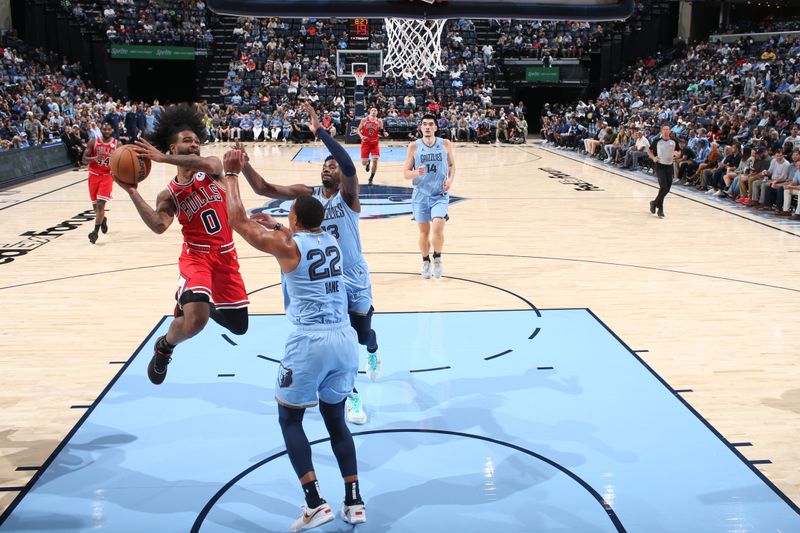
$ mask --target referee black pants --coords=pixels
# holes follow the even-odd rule
[[[656,209],[663,210],[663,204],[664,200],[671,188],[673,177],[673,165],[671,164],[666,165],[659,163],[655,163],[655,174],[658,180],[659,187],[659,191],[654,201]]]

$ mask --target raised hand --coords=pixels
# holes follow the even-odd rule
[[[274,217],[268,214],[261,212],[252,214],[250,217],[250,219],[267,228],[268,229],[273,229],[277,223]]]
[[[166,156],[159,150],[143,138],[141,138],[136,140],[133,146],[138,156],[157,162],[162,162],[166,161]]]
[[[309,128],[312,133],[316,135],[316,131],[321,127],[318,116],[314,107],[308,100],[303,104],[303,108],[309,116],[310,120]]]
[[[231,149],[224,154],[223,159],[223,168],[225,173],[234,173],[239,174],[242,170],[245,164],[245,155],[242,150],[236,149]]]
[[[249,156],[246,151],[245,147],[240,142],[238,138],[237,140],[234,147],[236,150],[240,150],[243,153],[244,159],[245,164],[249,163]]]

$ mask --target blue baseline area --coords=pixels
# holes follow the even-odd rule
[[[308,146],[303,148],[291,159],[294,162],[322,163],[331,153],[323,146]],[[380,161],[391,162],[405,162],[407,155],[407,147],[380,146]],[[350,146],[345,149],[354,162],[358,163],[361,158],[360,146]]]
[[[386,313],[374,315],[383,361],[382,377],[374,384],[361,375],[358,381],[370,419],[367,425],[353,427],[369,521],[356,529],[362,532],[455,531],[462,532],[517,531],[684,533],[800,531],[799,510],[711,429],[588,309],[529,311]],[[273,394],[278,365],[291,326],[283,315],[251,316],[250,332],[243,337],[227,336],[215,323],[177,350],[165,384],[153,387],[145,376],[153,340],[168,327],[168,319],[159,324],[38,475],[2,517],[0,532],[24,531],[205,532],[287,531],[303,499],[283,446]],[[308,411],[305,424],[313,449],[323,494],[338,510],[343,494],[341,479],[318,411]],[[339,519],[318,531],[353,531]]]

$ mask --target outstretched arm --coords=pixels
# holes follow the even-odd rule
[[[309,127],[323,143],[337,162],[342,174],[342,179],[340,191],[343,199],[353,211],[360,212],[359,187],[355,166],[351,158],[343,146],[332,138],[320,125],[316,111],[308,101],[305,105],[305,109],[311,119]]]
[[[182,155],[164,154],[143,138],[136,140],[134,144],[138,155],[152,161],[169,164],[205,173],[215,179],[222,178],[222,164],[219,158],[213,156],[207,157],[191,154]]]
[[[293,239],[291,229],[283,227],[274,227],[275,231],[271,231],[255,221],[248,218],[245,211],[240,195],[238,183],[238,174],[244,165],[244,156],[240,150],[231,150],[225,154],[223,163],[225,172],[226,188],[226,206],[231,227],[247,241],[250,245],[259,250],[275,256],[283,272],[291,272],[296,268],[300,261],[299,249]]]
[[[249,163],[249,157],[244,149],[237,140],[235,148],[243,153],[245,163],[243,169],[243,173],[248,183],[257,194],[271,198],[283,200],[294,199],[301,195],[311,195],[314,189],[302,184],[298,184],[286,186],[273,184],[266,181]]]

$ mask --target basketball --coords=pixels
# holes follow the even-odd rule
[[[151,161],[138,156],[133,145],[124,145],[119,147],[113,152],[110,163],[111,174],[120,181],[127,184],[134,185],[142,181],[148,176],[151,169]]]

